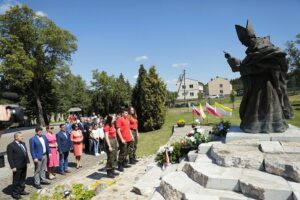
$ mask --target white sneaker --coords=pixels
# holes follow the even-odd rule
[[[100,154],[99,153],[95,153],[95,156],[99,156]]]
[[[101,151],[101,154],[105,154],[106,152],[105,151]]]

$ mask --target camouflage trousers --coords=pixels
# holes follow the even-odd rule
[[[131,130],[132,132],[133,138],[134,136],[134,142],[133,140],[130,144],[129,151],[128,155],[129,153],[129,159],[136,159],[136,153],[138,141],[138,136],[137,136],[138,134],[136,130]]]
[[[120,140],[119,142],[119,150],[118,163],[127,163],[128,161],[127,156],[132,152],[133,142],[134,141],[127,142],[123,144]]]
[[[117,160],[117,156],[118,148],[117,139],[115,138],[109,138],[109,141],[111,146],[113,150],[111,151],[109,151],[109,148],[107,143],[106,146],[107,160],[106,169],[113,169],[115,167]]]

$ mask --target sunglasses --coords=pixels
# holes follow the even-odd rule
[[[49,128],[52,129],[54,129],[54,127]]]

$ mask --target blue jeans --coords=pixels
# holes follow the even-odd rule
[[[60,153],[59,164],[59,172],[63,172],[67,170],[68,168],[68,159],[69,151],[65,152],[64,151],[61,155]]]
[[[94,154],[99,153],[99,141],[94,139],[93,140]]]

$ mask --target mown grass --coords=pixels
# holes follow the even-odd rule
[[[167,110],[166,120],[162,128],[159,130],[154,131],[145,133],[141,133],[140,135],[137,152],[138,156],[150,155],[155,154],[160,146],[166,144],[172,133],[172,128],[176,121],[183,118],[186,122],[186,124],[191,124],[196,117],[192,115],[191,108],[172,108]],[[293,108],[294,114],[295,115],[294,119],[288,120],[288,123],[296,126],[300,127],[300,94],[296,95],[290,96],[290,101]],[[241,100],[239,96],[235,102],[232,117],[221,117],[225,120],[229,120],[233,125],[240,125],[239,111],[239,107]],[[212,126],[222,119],[215,117],[211,115],[207,115],[207,119],[203,120],[203,125],[210,125]],[[211,99],[209,104],[213,105],[215,101],[222,104],[232,108],[233,106],[229,98],[224,98],[222,99]],[[202,100],[201,103],[203,108],[205,106],[206,100]]]

